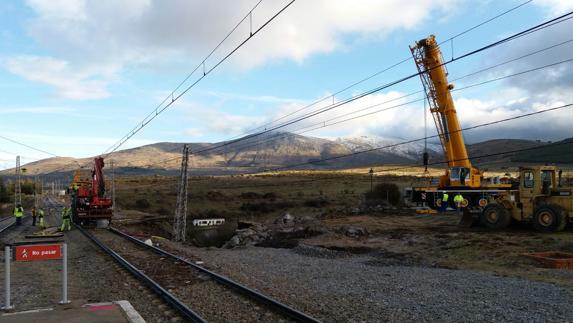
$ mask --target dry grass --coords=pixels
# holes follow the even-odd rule
[[[540,234],[525,226],[514,226],[505,231],[497,232],[488,231],[483,228],[464,229],[457,227],[457,218],[452,215],[429,216],[403,215],[371,215],[352,216],[340,211],[343,207],[352,208],[360,205],[363,194],[370,189],[370,179],[363,169],[330,172],[314,171],[295,171],[253,176],[228,176],[191,178],[189,182],[189,209],[191,214],[221,214],[248,221],[271,221],[287,211],[296,216],[308,216],[320,218],[324,225],[331,229],[330,233],[309,239],[305,243],[340,249],[354,247],[358,250],[368,249],[389,251],[445,267],[492,272],[497,274],[525,278],[573,287],[573,275],[563,271],[542,268],[535,262],[521,255],[525,253],[550,250],[573,252],[573,229],[555,234]],[[146,199],[151,205],[141,213],[132,213],[172,216],[176,198],[177,178],[159,177],[120,177],[117,182],[117,200],[121,209],[134,209],[136,199]],[[371,234],[365,239],[353,239],[335,233],[338,228],[351,225],[364,226]],[[400,187],[410,186],[418,180],[413,174],[417,172],[413,170],[406,176],[377,176],[374,181],[395,183]],[[254,207],[241,207],[246,204],[257,205],[265,202],[264,212]],[[327,201],[324,205],[317,205],[316,200]]]

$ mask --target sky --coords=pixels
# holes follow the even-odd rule
[[[203,75],[202,60],[258,2],[253,0],[208,1],[204,0],[29,0],[0,2],[0,169],[13,167],[16,154],[20,155],[23,164],[52,156],[2,138],[8,138],[58,156],[85,157],[101,154],[129,132],[167,98],[180,96],[183,90]],[[434,34],[438,40],[446,40],[523,2],[517,1],[422,0],[418,1],[382,0],[297,0],[123,145],[122,149],[158,142],[217,142],[245,135],[272,121],[300,110],[283,121],[352,97],[416,72],[415,64],[409,60],[341,92],[350,85],[411,56],[409,48],[415,41]],[[450,81],[483,69],[556,45],[539,53],[453,81],[456,90],[453,94],[462,126],[467,127],[573,102],[573,62],[561,62],[573,58],[573,19],[447,65]],[[408,140],[435,133],[435,128],[419,93],[402,97],[422,89],[420,78],[413,78],[375,93],[281,129],[324,138],[375,136]],[[443,59],[448,60],[573,10],[573,0],[533,0],[518,9],[442,44]],[[471,131],[464,134],[469,143],[495,138],[557,140],[573,136],[571,107]],[[290,1],[263,0],[203,64],[207,72]],[[553,63],[557,65],[477,86],[465,87]],[[347,118],[390,107],[394,108],[349,121],[332,124]],[[202,66],[185,81],[196,66]]]

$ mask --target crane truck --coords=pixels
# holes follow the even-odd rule
[[[72,194],[71,203],[72,219],[75,223],[79,223],[100,220],[106,220],[110,222],[113,214],[112,207],[112,199],[105,197],[105,185],[103,171],[104,165],[104,159],[100,157],[94,158],[94,164],[92,170],[79,169],[75,171],[73,180],[70,188]]]
[[[413,201],[424,202],[433,209],[442,206],[443,193],[461,193],[463,197],[464,216],[461,223],[471,223],[476,215],[482,224],[493,229],[500,229],[507,226],[513,220],[531,222],[536,229],[543,232],[550,232],[562,230],[573,215],[573,199],[570,189],[561,188],[561,176],[556,177],[557,170],[555,166],[521,167],[519,171],[519,182],[505,183],[495,179],[486,179],[482,171],[473,165],[468,154],[451,91],[455,87],[448,83],[446,69],[439,46],[433,34],[426,38],[416,42],[410,49],[418,70],[447,164],[445,174],[440,177],[437,185],[413,188]],[[424,165],[428,166],[428,155],[424,152]]]

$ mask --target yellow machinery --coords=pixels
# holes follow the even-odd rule
[[[543,232],[554,232],[563,230],[573,216],[573,199],[571,187],[567,188],[562,187],[561,172],[557,170],[555,166],[520,167],[520,181],[518,190],[508,190],[489,196],[489,202],[480,215],[480,222],[489,228],[498,229],[505,227],[513,220],[530,222],[536,230]]]
[[[430,36],[417,42],[410,49],[415,60],[437,130],[448,166],[444,175],[440,176],[438,185],[424,188],[415,188],[414,193],[414,199],[418,202],[425,202],[431,207],[435,208],[441,206],[441,195],[445,192],[460,192],[464,197],[463,206],[472,207],[484,206],[487,201],[487,196],[492,193],[510,188],[512,184],[498,183],[500,182],[486,183],[483,179],[483,175],[477,168],[473,166],[469,158],[457,113],[451,93],[454,86],[448,83],[447,73],[439,46],[434,35]],[[424,162],[427,166],[428,160],[425,153]]]
[[[573,204],[572,189],[561,187],[561,172],[557,172],[556,166],[520,167],[519,185],[485,180],[482,173],[472,165],[467,152],[461,128],[451,93],[453,86],[447,82],[447,71],[444,65],[440,49],[434,35],[417,42],[410,48],[422,81],[448,165],[445,174],[441,176],[437,186],[413,188],[413,201],[424,202],[434,209],[442,204],[440,198],[446,191],[452,195],[459,192],[463,195],[465,211],[461,223],[470,224],[473,220],[473,214],[479,214],[480,222],[489,228],[498,229],[506,227],[512,220],[530,222],[538,230],[544,232],[562,231],[573,216]],[[426,154],[423,163],[428,164]]]
[[[441,52],[434,35],[427,38],[419,41],[411,48],[426,94],[444,152],[445,157],[448,163],[448,168],[445,175],[440,178],[440,187],[463,186],[474,188],[480,187],[482,175],[477,168],[473,167],[469,159],[453,99],[451,93],[453,86],[447,82],[447,71],[443,63]]]

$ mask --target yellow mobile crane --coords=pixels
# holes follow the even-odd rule
[[[483,178],[483,173],[473,166],[468,155],[457,114],[451,94],[453,87],[447,80],[447,71],[435,36],[432,35],[417,42],[410,48],[422,81],[448,165],[445,174],[441,176],[437,186],[414,188],[414,201],[424,201],[431,207],[438,207],[441,203],[440,196],[445,192],[461,192],[464,198],[465,213],[461,223],[471,224],[474,214],[479,214],[480,222],[489,228],[498,229],[505,227],[513,220],[531,223],[540,232],[551,232],[563,230],[573,217],[573,189],[561,187],[561,171],[558,172],[555,166],[542,166],[520,167],[519,183],[489,183]],[[428,166],[428,156],[424,153],[424,164]]]
[[[439,178],[439,182],[437,186],[415,189],[415,196],[424,201],[431,207],[438,207],[442,204],[441,195],[445,192],[459,192],[464,195],[464,207],[485,206],[488,195],[497,191],[510,188],[512,184],[494,183],[486,183],[483,179],[483,174],[480,170],[473,166],[468,155],[463,135],[451,92],[454,86],[448,83],[447,77],[448,73],[445,67],[440,49],[434,35],[430,36],[417,42],[410,49],[414,58],[426,95],[448,166],[444,175]],[[428,154],[424,153],[424,165],[428,165]]]

